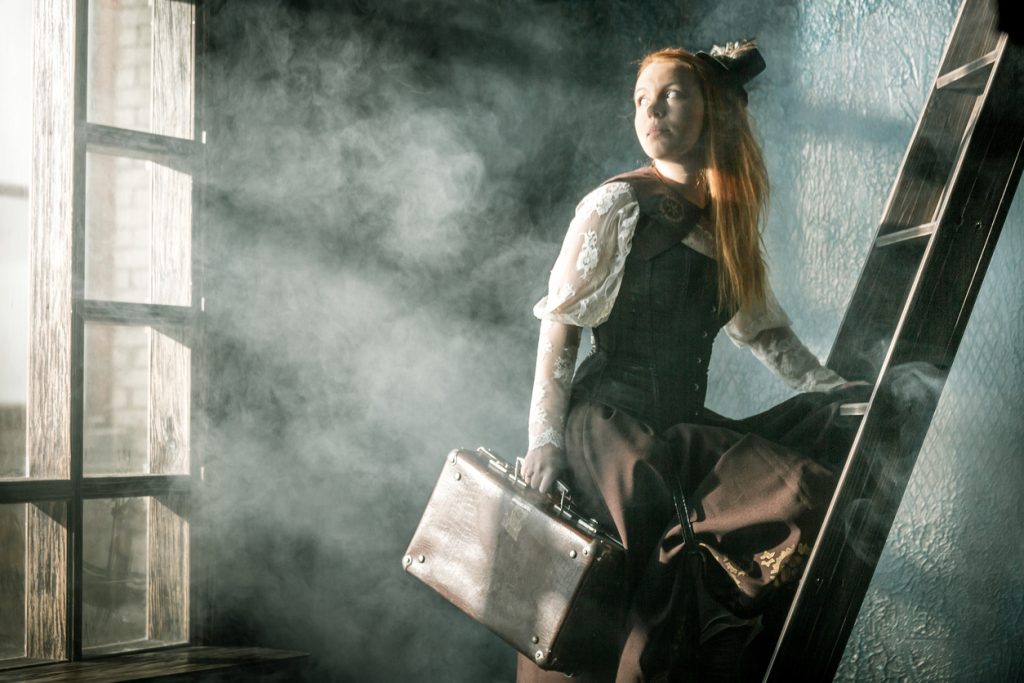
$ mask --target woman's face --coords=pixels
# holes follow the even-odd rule
[[[645,67],[638,77],[634,93],[635,115],[635,130],[644,152],[652,159],[682,163],[693,150],[701,135],[704,116],[704,102],[697,79],[689,68],[677,61],[656,61]]]

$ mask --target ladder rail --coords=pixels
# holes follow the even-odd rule
[[[888,347],[895,337],[900,315],[895,310],[882,317],[872,317],[871,321],[882,325],[881,329],[863,328],[864,320],[858,318],[864,311],[864,306],[877,305],[876,279],[872,277],[871,269],[904,267],[904,261],[876,254],[878,248],[911,243],[938,229],[939,219],[946,212],[950,194],[958,179],[963,159],[974,133],[980,111],[990,96],[990,87],[1005,50],[1006,37],[997,38],[991,67],[988,71],[984,87],[980,93],[969,96],[971,100],[962,100],[960,104],[970,102],[969,113],[952,131],[943,128],[950,120],[939,117],[939,133],[958,134],[953,153],[949,154],[941,188],[930,194],[928,184],[905,181],[908,161],[904,164],[891,192],[889,204],[883,217],[829,355],[826,365],[851,378],[878,381],[882,367],[882,359],[862,348],[866,344],[874,348],[875,335],[867,335],[867,330],[874,330],[878,340]],[[921,131],[929,114],[943,114],[942,104],[934,98],[947,96],[934,87],[924,106],[916,134],[907,148],[907,161],[914,155],[914,150],[927,147],[933,136]],[[892,207],[898,200],[902,212],[913,212],[915,207],[933,205],[921,223],[897,230],[885,230],[893,225]],[[903,296],[910,297],[913,293],[910,288],[911,278]],[[960,116],[968,109],[964,107],[952,112]],[[924,259],[923,251],[918,257],[918,264]],[[908,192],[908,196],[899,197],[900,191]]]
[[[954,29],[947,36],[932,87],[918,117],[910,137],[910,141],[917,140],[927,109],[927,104],[935,94],[934,82],[940,77],[943,63],[953,43],[956,31],[966,10],[969,0],[965,0],[958,9],[957,16],[953,23]],[[899,182],[894,182],[886,199],[871,245],[875,244],[881,235],[885,218],[891,212],[896,194],[899,188]],[[897,180],[903,176],[911,153],[912,145],[907,145],[896,173]],[[843,318],[838,329],[836,339],[847,324],[851,309],[848,302]],[[868,264],[866,258],[857,278],[858,283],[862,281]],[[825,365],[831,367],[835,350],[835,340]],[[851,301],[856,294],[856,289],[851,295]]]
[[[903,453],[873,459],[861,450],[883,444],[886,415],[879,413],[881,388],[896,374],[893,369],[913,358],[922,335],[922,314],[943,305],[936,282],[943,274],[952,244],[969,238],[956,234],[969,212],[988,214],[994,205],[985,239],[967,257],[976,259],[969,277],[956,283],[960,306],[952,317],[953,325],[938,332],[946,336],[941,349],[932,349],[932,360],[945,356],[952,363],[1021,173],[1024,156],[1024,127],[1019,114],[1010,122],[1019,140],[1008,167],[1004,158],[1005,182],[995,203],[973,194],[979,181],[962,177],[967,159],[976,164],[988,158],[1000,136],[994,131],[985,131],[986,138],[977,139],[978,124],[992,97],[992,87],[1004,69],[1010,76],[1024,72],[1019,54],[1013,64],[1006,65],[1007,44],[1005,35],[999,37],[985,86],[975,102],[932,217],[937,229],[927,234],[927,242],[878,371],[872,392],[822,525],[820,536],[812,549],[765,676],[765,681],[780,681],[801,672],[814,678],[834,675],[902,496],[934,412],[935,404],[924,406],[918,417],[922,420]],[[823,564],[833,554],[838,562],[849,555],[839,523],[849,521],[848,514],[856,501],[850,496],[867,492],[869,504],[881,497],[886,504],[873,532],[884,534],[869,543],[867,570],[854,577],[840,576],[842,567]],[[840,618],[825,626],[834,639],[818,643],[816,669],[797,668],[793,653],[827,615],[820,608],[816,614],[805,603],[835,589],[839,594]],[[911,152],[936,89],[935,85],[921,114],[892,189],[871,252],[886,244],[882,228],[896,196]],[[890,474],[896,467],[899,475],[886,486],[871,482],[872,470],[880,464]],[[946,44],[947,52],[956,38],[960,20],[970,0],[962,3],[957,23]],[[945,375],[941,372],[935,381],[935,402],[944,385]],[[958,218],[952,198],[964,199]],[[842,325],[852,324],[850,305]],[[939,247],[945,260],[932,263]],[[858,283],[869,271],[866,261]],[[852,585],[842,585],[842,578],[851,578]],[[834,344],[829,363],[838,351]],[[991,114],[1004,117],[1006,109]],[[914,229],[901,231],[904,238]],[[930,288],[921,290],[926,279]],[[805,650],[801,666],[808,660]]]

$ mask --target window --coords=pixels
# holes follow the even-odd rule
[[[194,399],[192,350],[199,338],[202,301],[197,268],[193,265],[195,172],[202,147],[195,134],[197,2],[190,0],[19,0],[14,4],[31,17],[33,46],[31,168],[28,192],[0,177],[0,199],[28,196],[27,265],[19,281],[27,284],[27,360],[23,396],[0,395],[0,657],[4,666],[43,660],[81,659],[90,655],[188,642],[191,638],[189,514],[198,473],[191,415]],[[4,264],[4,277],[15,277],[18,268]],[[5,329],[10,310],[0,311]]]

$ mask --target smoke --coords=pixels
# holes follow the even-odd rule
[[[620,50],[600,51],[599,15],[582,6],[523,2],[499,12],[486,3],[396,3],[386,10],[328,5],[298,9],[276,1],[215,6],[208,83],[208,167],[204,213],[210,387],[205,416],[210,436],[203,448],[209,489],[197,538],[207,539],[216,600],[212,623],[217,638],[312,651],[310,677],[316,680],[508,680],[514,667],[513,651],[402,572],[400,560],[449,448],[486,444],[511,459],[523,450],[537,326],[529,310],[542,291],[574,204],[593,184],[633,163],[640,151],[630,137],[628,61]],[[608,3],[603,11],[624,13],[625,4]]]
[[[874,499],[861,498],[852,502],[843,519],[844,528],[849,536],[847,541],[855,554],[868,565],[873,565],[889,533],[893,519],[909,480],[941,394],[948,372],[928,363],[917,361],[897,365],[887,371],[871,411],[880,416],[883,425],[871,436],[872,448],[867,454],[871,461]]]
[[[899,88],[850,88],[850,73],[864,83],[877,77],[859,72],[879,44],[921,26],[936,51],[948,27],[915,10],[858,2],[848,31],[838,4],[688,2],[411,0],[386,3],[262,0],[214,3],[206,88],[207,168],[202,217],[208,360],[202,451],[208,475],[196,545],[215,578],[211,636],[218,642],[248,642],[312,652],[309,675],[312,680],[511,680],[512,650],[401,571],[401,559],[449,448],[483,444],[511,459],[523,451],[537,326],[531,315],[576,201],[603,179],[639,164],[641,152],[632,137],[629,101],[633,62],[650,48],[672,45],[699,47],[747,36],[760,37],[770,68],[750,94],[775,186],[767,242],[777,292],[809,347],[823,357],[851,292],[916,113],[928,80],[890,78]],[[733,415],[749,414],[785,396],[785,389],[747,356],[720,342],[712,369],[711,407]],[[894,41],[899,63],[926,74],[915,45]]]

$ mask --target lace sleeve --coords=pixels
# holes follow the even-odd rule
[[[728,324],[724,330],[737,346],[749,348],[754,355],[777,376],[793,389],[803,392],[827,390],[844,383],[844,379],[832,370],[821,365],[819,361],[793,332],[789,318],[768,285],[764,305],[750,309],[741,309]]]
[[[534,314],[541,319],[584,327],[593,327],[605,321],[610,313],[621,284],[625,263],[639,216],[639,208],[631,186],[623,182],[613,182],[601,186],[585,197],[579,204],[551,273],[547,294],[534,306]]]
[[[749,347],[762,331],[769,329],[787,327],[791,326],[791,321],[777,300],[770,284],[766,284],[765,299],[764,303],[758,306],[741,308],[724,328],[733,343],[739,347]]]
[[[604,184],[586,196],[578,206],[550,276],[547,295],[535,305],[534,314],[542,320],[541,324],[529,422],[529,449],[549,444],[564,448],[564,429],[571,385],[579,343],[581,327],[599,325],[607,319],[620,287],[625,263],[639,215],[639,209],[631,186],[622,182]]]
[[[543,319],[541,326],[529,421],[529,448],[533,449],[550,443],[564,449],[564,429],[569,398],[569,391],[574,370],[580,336],[580,327]]]
[[[829,368],[822,366],[817,357],[808,350],[788,325],[762,331],[748,345],[753,354],[788,385],[799,392],[826,391],[844,383],[847,381]]]

